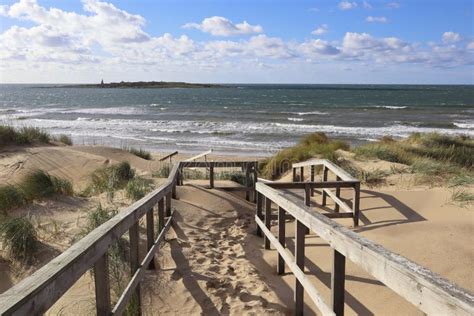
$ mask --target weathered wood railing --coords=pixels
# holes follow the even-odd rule
[[[216,188],[231,191],[245,191],[247,200],[251,200],[251,193],[253,196],[252,200],[255,200],[255,184],[257,177],[258,161],[218,161],[220,162],[210,161],[201,162],[193,161],[184,161],[180,163],[178,175],[178,185],[182,185],[184,180],[184,168],[205,168],[209,170],[209,186],[211,189]],[[235,169],[237,168],[241,169],[245,175],[245,186],[225,187],[215,187],[215,169],[217,168]]]
[[[322,206],[327,205],[327,197],[330,197],[334,202],[334,213],[326,214],[332,218],[336,218],[353,217],[354,228],[358,226],[360,214],[359,208],[360,196],[360,181],[349,174],[338,166],[326,159],[312,159],[303,162],[292,164],[293,177],[293,181],[297,182],[297,169],[300,169],[299,176],[300,182],[304,182],[304,167],[310,167],[310,183],[314,183],[315,179],[315,171],[317,166],[322,166],[322,178],[320,183],[327,183],[317,188],[321,188],[322,198]],[[340,195],[342,187],[349,187],[353,188],[353,195],[352,208],[346,202],[341,199]],[[336,182],[340,182],[350,184],[349,186],[332,186],[330,181],[328,183],[328,172],[331,171],[336,177]],[[312,197],[316,186],[312,186],[309,190]],[[329,189],[334,188],[336,189],[335,193]],[[339,212],[341,208],[344,212]]]
[[[172,169],[166,181],[155,190],[119,213],[111,219],[95,229],[64,252],[37,271],[0,295],[0,315],[35,315],[43,313],[48,309],[85,273],[93,267],[94,273],[96,309],[98,315],[121,315],[130,299],[135,295],[140,309],[140,282],[143,278],[145,269],[154,269],[153,259],[162,241],[173,220],[173,213],[171,209],[171,203],[172,195],[176,195],[175,187],[176,187],[179,164],[176,164]],[[131,279],[115,306],[111,307],[107,252],[110,246],[129,231]],[[143,260],[140,260],[139,249],[139,220],[146,215],[147,247],[148,251]],[[155,205],[158,213],[159,234],[155,240],[154,223],[154,213]]]
[[[324,315],[344,315],[345,271],[345,263],[347,258],[373,276],[388,287],[427,314],[446,315],[474,315],[474,298],[473,294],[444,279],[427,269],[364,238],[307,206],[297,197],[281,191],[262,182],[257,182],[256,186],[257,200],[255,221],[265,237],[265,248],[270,249],[270,242],[278,253],[277,272],[282,275],[285,271],[285,263],[296,277],[295,296],[295,315],[302,315],[304,306],[304,291],[306,291],[315,304]],[[330,245],[333,249],[333,264],[331,282],[331,303],[326,302],[304,272],[306,226]],[[295,253],[294,257],[286,248],[285,238],[286,212],[296,219],[295,244]],[[278,235],[276,238],[271,231],[272,202],[278,207]],[[265,212],[264,218],[260,217],[264,207]]]

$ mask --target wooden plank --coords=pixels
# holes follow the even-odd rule
[[[200,158],[208,155],[212,153],[213,150],[211,149],[207,151],[206,151],[194,156],[184,160],[182,161],[186,162],[190,162],[196,160]]]
[[[158,203],[158,209],[159,233],[163,230],[165,218],[164,200],[165,199],[161,199]]]
[[[360,214],[360,205],[359,207],[360,199],[360,182],[359,184],[355,184],[354,188],[353,207],[353,215],[354,213],[353,219],[354,227],[358,227],[359,220]]]
[[[339,176],[342,180],[347,181],[351,181],[358,180],[352,176],[344,170],[330,161],[326,159],[311,159],[306,161],[292,164],[293,169],[294,168],[323,165],[327,168],[331,170],[335,175]]]
[[[112,311],[112,315],[122,315],[126,307],[139,283],[143,277],[146,270],[145,268],[151,261],[158,251],[161,243],[164,239],[168,231],[171,226],[173,218],[173,213],[168,219],[163,229],[160,233],[155,241],[153,246],[147,254],[141,263],[139,269],[133,274],[131,279],[124,291],[121,295]]]
[[[153,208],[146,213],[146,220],[147,240],[147,248],[148,252],[152,247],[154,242],[154,219]],[[155,269],[154,259],[149,263],[148,269]]]
[[[305,249],[305,244],[306,226],[301,222],[297,220],[295,224],[296,224],[295,249],[295,260],[296,264],[304,274]],[[295,315],[303,315],[304,309],[304,290],[303,286],[300,281],[296,278],[295,293],[294,291],[295,303]]]
[[[209,168],[209,172],[210,188],[213,189],[214,187],[214,166],[212,163]]]
[[[165,204],[166,202],[165,206],[166,204],[165,212],[166,216],[170,216],[171,214],[171,202],[172,198],[171,196],[171,192],[170,192],[166,195]]]
[[[338,181],[316,182],[266,182],[267,185],[273,188],[280,189],[304,189],[308,184],[312,188],[316,189],[325,188],[338,188],[336,187],[345,188],[352,188],[355,184],[360,182],[357,180],[355,181]]]
[[[170,175],[166,181],[155,190],[151,192],[146,196],[120,212],[114,217],[91,232],[54,259],[31,275],[0,295],[0,314],[16,314],[31,315],[44,313],[48,309],[87,271],[104,255],[110,245],[118,240],[127,230],[168,192],[169,192],[178,168],[178,163],[172,169]]]
[[[296,177],[297,173],[296,172],[296,168],[293,167],[292,170],[292,181],[295,182],[296,182]]]
[[[105,316],[109,315],[111,310],[110,291],[109,271],[108,266],[108,256],[107,252],[94,264],[94,278],[95,286],[96,308],[96,312],[98,316]]]
[[[316,166],[312,165],[310,167],[310,182],[315,182],[315,167]],[[311,188],[311,196],[314,196],[314,188]]]
[[[298,220],[304,223],[321,238],[327,242],[336,250],[397,293],[416,306],[422,311],[428,314],[463,315],[474,315],[474,294],[441,277],[433,272],[404,257],[394,253],[375,243],[355,233],[334,221],[304,205],[298,198],[274,189],[262,183],[256,183],[257,191],[263,194]]]
[[[257,197],[256,206],[256,215],[258,218],[263,219],[263,211],[262,213],[263,205],[262,207],[263,201],[263,197],[261,193],[256,192]],[[259,226],[257,224],[256,227],[256,232],[257,236],[262,237],[262,232]]]
[[[328,189],[323,189],[323,190],[335,203],[341,207],[343,211],[348,212],[353,212],[353,209],[346,204],[346,203],[336,196],[333,192]]]
[[[323,168],[322,182],[325,183],[327,183],[328,175],[328,169],[325,165]],[[323,191],[322,196],[322,206],[325,206],[327,201],[327,193]]]
[[[255,161],[226,161],[216,162],[196,161],[184,161],[179,163],[182,168],[209,168],[210,165],[213,164],[215,169],[216,168],[238,168],[242,167],[245,168],[241,171],[245,171],[246,166],[248,165],[255,164]]]
[[[131,275],[134,275],[137,270],[138,270],[140,266],[139,243],[139,222],[137,221],[131,226],[129,231],[130,251],[130,263]],[[141,297],[140,288],[141,287],[137,286],[133,295],[135,297],[138,307],[138,314],[141,315]]]
[[[279,206],[278,211],[278,241],[282,247],[286,247],[285,239],[285,235],[286,221],[285,210]],[[278,254],[278,258],[277,273],[280,275],[285,273],[285,263],[283,258],[281,254],[279,252]]]
[[[251,187],[250,178],[250,165],[246,165],[245,170],[245,185],[248,189],[249,188]],[[250,201],[250,191],[245,191],[246,193],[246,200],[249,201]]]
[[[178,154],[178,151],[176,151],[159,159],[159,161],[163,161],[174,156]]]
[[[267,198],[265,198],[265,223],[266,227],[270,230],[271,224],[271,200]],[[270,249],[270,242],[267,236],[265,234],[264,239],[264,248],[266,249]]]
[[[278,252],[283,258],[286,264],[291,271],[300,282],[303,286],[305,290],[308,295],[313,301],[319,310],[321,311],[322,315],[335,315],[331,308],[325,303],[322,297],[317,290],[310,280],[296,264],[293,256],[285,249],[265,226],[265,224],[256,216],[255,221],[260,227],[265,236],[266,236],[270,239],[271,243]]]
[[[301,167],[300,170],[300,182],[304,182],[304,167]]]
[[[333,249],[333,262],[331,278],[331,305],[334,311],[337,316],[344,316],[344,304],[345,282],[345,257],[336,250]]]
[[[236,191],[241,192],[252,191],[255,190],[251,187],[244,187],[240,186],[230,187],[216,186],[213,188],[225,191]]]
[[[336,194],[335,194],[338,199],[340,199],[340,195],[341,189],[340,187],[336,187]],[[338,203],[335,203],[334,210],[335,212],[339,212],[340,207]],[[341,179],[338,175],[336,178],[336,181],[340,181]]]
[[[353,218],[353,213],[351,212],[340,212],[336,213],[320,213],[323,215],[327,217],[328,218]]]

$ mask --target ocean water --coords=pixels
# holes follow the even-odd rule
[[[71,136],[76,144],[99,144],[117,146],[133,146],[155,151],[179,150],[185,152],[197,152],[211,148],[218,152],[245,153],[256,155],[267,155],[297,142],[300,137],[311,132],[324,132],[329,136],[344,139],[354,144],[375,140],[385,135],[405,137],[414,132],[438,132],[450,134],[462,134],[474,136],[474,86],[394,85],[228,85],[222,88],[122,89],[68,88],[40,85],[0,85],[0,121],[20,126],[37,126],[56,134],[66,134]]]

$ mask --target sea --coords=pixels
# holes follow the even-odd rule
[[[406,137],[415,132],[437,132],[452,135],[465,135],[474,136],[474,85],[376,85],[236,84],[210,88],[122,89],[83,88],[48,85],[16,85],[2,84],[0,88],[0,121],[17,126],[36,126],[55,134],[65,134],[71,136],[75,144],[88,144],[121,147],[135,147],[158,152],[177,151],[191,153],[212,149],[217,153],[242,154],[265,156],[297,143],[302,136],[315,132],[324,132],[330,137],[346,140],[353,145],[374,141],[386,135],[398,138]]]

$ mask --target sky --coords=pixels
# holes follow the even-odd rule
[[[84,0],[52,1],[30,0],[11,1],[0,0],[0,83],[92,83],[101,82],[150,80],[223,83],[309,83],[386,84],[474,84],[474,25],[473,14],[474,0],[391,0],[309,1],[255,0],[225,1],[143,0],[113,1]]]

